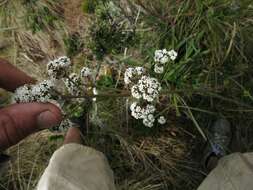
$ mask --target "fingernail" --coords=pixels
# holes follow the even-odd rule
[[[42,112],[37,118],[37,124],[39,128],[39,129],[43,129],[50,128],[59,124],[60,121],[59,120],[56,115],[49,111],[44,111],[46,112]]]

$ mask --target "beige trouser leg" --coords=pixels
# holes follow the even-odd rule
[[[112,171],[105,157],[102,153],[95,150],[91,148],[76,144],[67,144],[62,147],[55,152],[50,160],[50,162],[39,182],[37,188],[39,190],[115,190],[113,175]]]
[[[207,177],[203,182],[198,189],[199,190],[253,190],[253,153],[244,153],[246,154],[239,153],[235,153],[230,155],[226,156],[220,160],[217,166]]]

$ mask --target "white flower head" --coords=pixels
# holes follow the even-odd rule
[[[141,107],[137,102],[133,102],[130,107],[131,113],[132,116],[136,119],[141,119],[143,120],[143,124],[148,127],[152,127],[154,123],[155,119],[153,113],[154,115],[155,110],[156,110],[154,106],[150,104],[148,104],[144,107]]]
[[[155,106],[151,104],[147,104],[143,112],[145,114],[143,115],[153,114],[156,110]]]
[[[143,120],[143,124],[146,126],[151,128],[152,127],[153,127],[155,119],[154,115],[152,114],[148,114]]]
[[[131,79],[134,75],[135,69],[133,68],[130,68],[126,69],[126,70],[124,74],[124,81],[126,85],[130,84],[131,83]]]
[[[124,76],[124,81],[126,85],[127,85],[133,82],[133,78],[134,79],[138,78],[137,79],[144,74],[145,70],[143,67],[141,67],[131,68],[133,67],[126,69]]]
[[[169,56],[172,61],[173,61],[177,58],[178,54],[175,50],[170,50],[168,53]]]
[[[138,105],[137,102],[133,102],[130,107],[131,113],[132,116],[136,119],[142,119],[143,117],[143,108],[142,110],[141,106]]]
[[[47,102],[52,98],[52,94],[51,94],[53,89],[55,85],[55,81],[53,79],[51,80],[45,80],[40,83],[36,85],[33,85],[31,91],[32,96],[34,97],[34,101],[43,102]]]
[[[163,56],[163,54],[162,50],[156,50],[155,52],[154,61],[156,62],[160,62],[160,60]]]
[[[58,61],[61,65],[62,66],[67,67],[71,66],[71,62],[69,58],[66,56],[62,56],[57,59],[55,60]]]
[[[164,72],[164,66],[163,65],[155,64],[154,71],[156,73],[160,74]]]
[[[156,50],[155,52],[154,61],[158,63],[164,64],[168,62],[169,60],[168,53],[166,49],[162,49],[164,50]]]
[[[93,71],[89,68],[87,67],[83,67],[81,70],[81,77],[88,77],[93,75]]]
[[[161,85],[156,78],[152,78],[147,76],[142,76],[140,80],[139,80],[137,85],[139,90],[142,94],[142,97],[143,99],[149,101],[147,102],[151,102],[160,95],[159,94],[159,93],[161,89]]]
[[[158,123],[162,125],[166,123],[166,120],[164,116],[160,116],[158,119]]]
[[[68,78],[65,79],[64,82],[67,89],[69,93],[75,96],[78,96],[82,94],[81,91],[81,84],[82,86],[81,78],[76,74],[78,73],[71,73]]]
[[[133,85],[135,86],[132,86],[131,91],[132,96],[137,99],[140,99],[142,96],[140,92],[139,93],[139,89],[137,85]]]
[[[70,59],[68,57],[64,56],[63,57],[59,57],[59,58],[49,62],[47,65],[47,69],[48,75],[52,78],[56,79],[60,79],[66,77],[69,73],[69,68],[71,65]]]
[[[33,97],[31,93],[31,87],[27,85],[23,85],[25,86],[22,86],[16,89],[14,94],[12,98],[13,98],[13,102],[18,103],[27,103],[33,101]]]
[[[35,85],[25,85],[17,89],[16,90],[14,94],[13,99],[16,103],[21,103],[38,102],[48,102],[51,98],[52,100],[52,89],[53,89],[55,85],[55,81],[53,80],[45,80],[40,83]]]
[[[165,49],[161,50],[156,50],[155,52],[154,61],[158,63],[163,64],[167,63],[169,60],[169,59],[173,61],[177,58],[178,54],[175,50],[171,49],[173,50],[168,51]]]
[[[137,75],[141,75],[144,74],[145,70],[143,67],[136,67],[135,70],[137,74]]]

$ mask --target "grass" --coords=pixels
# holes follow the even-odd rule
[[[174,99],[185,101],[176,101],[174,105],[176,110],[178,105],[182,107],[188,107],[187,104],[191,107],[195,107],[199,110],[204,110],[214,112],[218,115],[229,116],[232,112],[220,111],[218,107],[228,108],[230,106],[241,110],[247,108],[252,109],[252,101],[244,96],[244,91],[240,89],[235,85],[235,81],[242,86],[249,86],[248,81],[252,80],[251,74],[242,68],[251,68],[252,55],[248,53],[248,44],[252,42],[252,38],[251,34],[242,31],[252,31],[252,8],[249,1],[241,1],[238,5],[234,5],[232,1],[223,1],[219,2],[211,1],[196,1],[192,2],[188,1],[179,2],[169,1],[154,1],[147,3],[143,1],[136,1],[143,9],[144,14],[143,19],[152,32],[147,35],[143,34],[143,38],[141,51],[148,60],[152,62],[152,52],[154,52],[154,48],[174,48],[179,51],[180,55],[175,64],[169,65],[163,79],[169,89],[183,89],[181,93],[174,94]]]
[[[53,141],[49,139],[54,135],[52,133],[46,132],[36,134],[31,137],[27,140],[22,142],[17,146],[13,147],[8,150],[8,154],[12,155],[12,162],[8,166],[8,170],[5,175],[1,177],[0,189],[6,190],[7,189],[14,189],[27,190],[36,188],[37,183],[45,168],[45,162],[49,162],[50,157],[53,153],[55,149],[59,147],[63,143],[62,139],[55,140]],[[33,157],[31,158],[31,154]]]
[[[66,37],[65,36],[64,43],[66,48],[67,54],[67,56],[71,57],[71,58],[76,55],[80,53],[83,49],[84,45],[83,40],[78,33],[75,33],[70,35]]]
[[[51,1],[39,0],[22,4],[18,1],[9,2],[1,6],[1,20],[0,31],[2,35],[11,39],[14,45],[9,49],[1,50],[1,54],[25,71],[38,78],[43,78],[44,63],[55,56],[66,53],[71,56],[75,64],[76,69],[85,64],[95,68],[100,68],[98,86],[111,89],[123,87],[122,80],[122,73],[127,66],[144,66],[152,71],[153,65],[153,55],[155,50],[165,48],[169,49],[173,48],[180,53],[174,64],[167,64],[166,72],[161,76],[164,98],[157,107],[168,119],[167,127],[150,129],[144,128],[141,123],[132,119],[128,112],[129,99],[123,98],[100,98],[91,111],[90,122],[85,140],[87,145],[91,146],[105,153],[114,171],[118,189],[142,190],[183,189],[196,189],[204,175],[201,171],[198,163],[200,155],[199,150],[204,144],[204,139],[208,133],[208,129],[214,120],[221,117],[227,118],[232,124],[240,145],[236,151],[252,151],[252,123],[253,101],[252,78],[253,18],[253,6],[251,1],[247,0],[236,1],[228,0],[215,1],[211,0],[178,1],[174,0],[155,0],[151,1],[137,0],[114,1],[116,13],[112,14],[106,3],[84,4],[91,1],[83,1],[86,15],[89,21],[86,27],[90,27],[90,31],[86,36],[86,29],[68,33],[63,14],[58,12],[65,8],[59,3],[55,8]],[[40,136],[34,136],[9,151],[19,159],[10,165],[10,170],[0,181],[1,187],[17,189],[30,189],[35,185],[54,150],[58,147],[61,140],[51,141],[47,140],[51,133],[45,133],[42,142]],[[41,3],[33,9],[40,10],[47,6],[53,15],[58,15],[56,20],[39,15],[40,23],[34,16],[28,19],[24,16],[27,12],[26,8],[37,2]],[[39,30],[35,27],[24,28],[24,21],[28,21],[32,27],[38,24]],[[34,152],[38,152],[36,163],[34,159]],[[40,141],[32,147],[30,142]],[[26,168],[19,163],[25,163]],[[156,76],[154,72],[150,74]]]
[[[62,12],[63,10],[60,5],[60,1],[59,0],[53,1],[55,0],[42,0],[44,1],[38,0],[23,0],[23,4],[25,5],[26,12],[24,16],[25,25],[34,33],[44,30],[49,33],[52,29],[57,27],[57,24],[60,24],[59,20],[62,18]]]

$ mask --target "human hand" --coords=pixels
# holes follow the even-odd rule
[[[17,144],[21,140],[33,133],[39,130],[49,128],[61,123],[62,117],[60,109],[54,105],[49,103],[27,103],[25,104],[14,104],[6,107],[0,110],[0,151],[4,151],[11,146]],[[35,83],[35,80],[16,68],[5,60],[0,59],[0,87],[1,87],[9,91],[13,91],[20,86],[31,83]]]
[[[64,144],[71,144],[69,143],[81,144],[83,143],[82,134],[79,128],[77,127],[72,127],[70,128],[69,128],[64,139]]]

